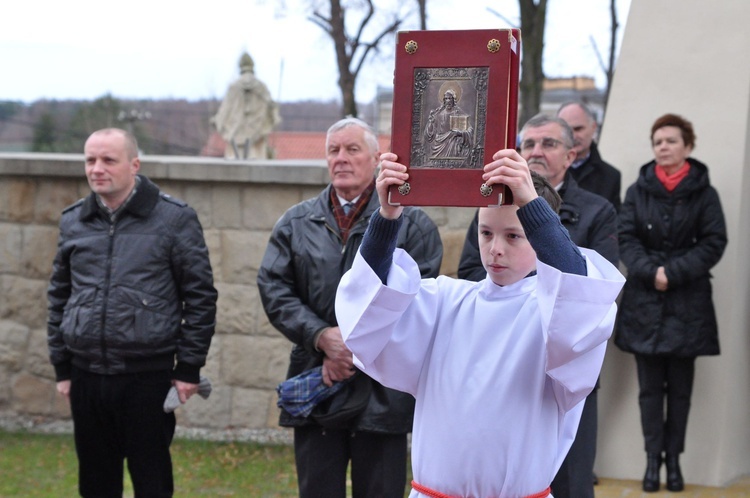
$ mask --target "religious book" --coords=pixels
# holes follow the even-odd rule
[[[482,30],[404,31],[398,33],[397,39],[391,138],[391,149],[407,167],[410,177],[407,184],[389,189],[389,202],[393,205],[480,207],[513,203],[510,189],[502,185],[485,185],[482,179],[483,166],[492,161],[492,155],[500,149],[515,148],[517,129],[519,66],[521,43],[520,29],[486,29]]]

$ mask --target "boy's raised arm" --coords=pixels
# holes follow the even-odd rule
[[[388,189],[390,185],[401,186],[408,178],[407,167],[397,162],[397,156],[392,153],[385,153],[380,156],[381,161],[379,174],[376,180],[376,189],[381,207],[379,211],[373,214],[360,247],[360,252],[365,260],[385,285],[391,264],[393,253],[396,247],[398,234],[402,221],[403,206],[392,206],[388,204]]]

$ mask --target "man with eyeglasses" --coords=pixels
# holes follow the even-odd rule
[[[572,129],[563,119],[539,114],[528,121],[521,130],[519,144],[520,153],[528,163],[530,169],[544,176],[558,191],[563,200],[559,215],[562,223],[568,231],[573,242],[580,247],[593,249],[617,266],[619,260],[617,215],[614,207],[607,199],[579,187],[570,173],[569,168],[577,156],[574,146],[574,135]],[[596,445],[597,417],[597,388],[586,399],[576,438],[569,452],[552,484],[552,493],[555,498],[594,498],[593,473]],[[480,258],[478,238],[478,219],[476,215],[466,236],[457,274],[459,278],[477,281],[484,279],[486,274]]]

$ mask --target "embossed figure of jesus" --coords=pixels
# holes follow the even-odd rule
[[[443,96],[443,102],[441,106],[430,111],[424,131],[424,142],[430,144],[430,157],[457,158],[468,157],[473,144],[473,128],[470,124],[469,114],[457,105],[457,96],[455,90],[447,89]]]

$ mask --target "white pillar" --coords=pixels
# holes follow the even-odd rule
[[[653,158],[649,140],[650,128],[656,118],[668,112],[680,114],[693,123],[697,137],[693,156],[709,166],[711,183],[718,189],[727,222],[729,245],[720,263],[713,269],[713,284],[722,353],[717,357],[700,357],[696,363],[696,374],[685,452],[681,459],[685,482],[718,487],[750,472],[750,68],[750,0],[632,0],[600,143],[603,158],[623,171],[623,194],[636,178],[639,167]],[[604,368],[599,399],[599,434],[596,470],[601,477],[642,479],[645,468],[645,454],[639,416],[635,359],[611,345]]]

